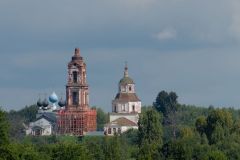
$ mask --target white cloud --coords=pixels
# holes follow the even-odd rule
[[[167,40],[176,39],[177,37],[177,31],[175,29],[171,28],[166,28],[164,29],[158,33],[153,36],[159,40]]]

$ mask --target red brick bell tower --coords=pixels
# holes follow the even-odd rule
[[[86,132],[93,131],[97,130],[96,129],[96,110],[89,107],[89,89],[86,78],[86,65],[83,59],[80,54],[80,49],[78,48],[77,47],[71,61],[68,64],[68,81],[66,87],[66,105],[65,110],[61,110],[59,113],[58,118],[58,128],[59,134],[66,134],[83,136]]]

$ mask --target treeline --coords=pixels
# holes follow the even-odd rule
[[[19,139],[14,136],[15,142],[10,141],[13,139],[11,132],[15,113],[12,111],[8,113],[0,111],[0,159],[4,159],[23,160],[28,159],[63,160],[74,159],[111,160],[135,159],[142,160],[204,160],[233,160],[240,159],[240,111],[232,108],[216,108],[212,106],[206,108],[179,104],[177,100],[178,98],[177,93],[161,91],[157,96],[152,106],[143,107],[139,120],[139,130],[131,130],[121,135],[116,135],[112,137],[98,136],[100,137],[80,137],[60,136],[38,137],[25,137],[23,136]],[[26,122],[34,119],[34,106],[27,107],[21,113],[25,118],[21,121]],[[107,114],[98,108],[98,129],[100,130],[107,121]]]

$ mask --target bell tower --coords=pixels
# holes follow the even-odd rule
[[[89,87],[87,83],[86,76],[86,65],[83,59],[83,58],[80,54],[80,49],[76,48],[71,60],[68,64],[68,75],[66,89],[66,105],[65,109],[59,111],[58,116],[58,133],[63,135],[65,134],[82,136],[88,132],[95,131],[96,129],[96,116],[97,114],[96,109],[93,109],[89,107]]]
[[[86,78],[86,65],[83,59],[80,54],[80,49],[78,48],[77,47],[71,61],[68,64],[68,81],[66,86],[66,90],[67,100],[66,109],[72,111],[82,111],[89,107],[89,90]]]

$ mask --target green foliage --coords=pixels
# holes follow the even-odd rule
[[[55,159],[56,160],[64,160],[68,159],[75,160],[86,160],[91,159],[91,158],[85,146],[79,144],[69,143],[59,143],[61,144],[56,144],[51,146],[51,157]]]
[[[207,124],[206,117],[202,116],[201,116],[197,118],[195,125],[197,131],[202,135],[206,132]]]
[[[176,121],[178,125],[184,125],[192,127],[196,126],[195,125],[196,119],[201,116],[205,116],[204,117],[208,116],[209,111],[208,108],[193,106],[195,105],[184,105],[180,104],[179,103],[178,108],[176,115],[176,119],[177,119]]]
[[[176,128],[177,122],[177,114],[176,114],[179,107],[177,100],[178,97],[176,93],[174,92],[167,93],[166,91],[161,91],[158,95],[155,102],[154,103],[154,107],[155,109],[163,114],[163,125],[165,126],[169,125],[172,131],[172,135],[175,139],[176,138],[177,130],[177,126]]]
[[[176,93],[174,92],[167,93],[166,91],[161,91],[158,95],[154,104],[154,107],[159,111],[163,113],[164,117],[168,117],[170,115],[168,114],[175,113],[177,110],[177,103],[178,105],[177,99],[178,97]]]
[[[138,140],[139,150],[138,159],[155,159],[159,157],[158,152],[158,151],[161,147],[163,142],[162,141],[162,131],[161,118],[160,114],[156,111],[154,109],[150,108],[141,114],[138,122],[139,128]]]
[[[171,159],[182,160],[182,159],[186,160],[190,160],[192,156],[193,151],[193,147],[189,145],[189,142],[182,140],[171,140],[163,146],[163,153],[166,159]]]
[[[104,159],[107,160],[124,160],[130,157],[130,155],[128,153],[128,148],[126,146],[125,142],[117,135],[113,136],[115,137],[106,137],[104,138],[103,149]]]
[[[78,141],[78,137],[72,136],[67,136],[54,135],[50,136],[39,136],[41,137],[35,136],[26,136],[19,142],[27,144],[42,145],[50,144],[61,143],[77,143]]]
[[[235,121],[232,129],[231,132],[234,132],[240,135],[240,120],[239,119]]]
[[[0,109],[0,146],[7,145],[9,142],[9,127],[6,117],[6,113]]]
[[[189,127],[184,127],[180,128],[180,130],[179,134],[181,134],[179,136],[181,139],[186,138],[191,138],[195,136],[194,133],[194,131]]]
[[[205,160],[227,160],[228,159],[225,154],[220,151],[211,151],[211,153],[210,151],[204,159]]]
[[[26,123],[34,121],[36,119],[36,115],[38,111],[38,107],[35,105],[30,105],[32,106],[27,106],[19,111],[17,113],[23,117],[24,117],[24,119]]]
[[[131,129],[127,131],[122,134],[121,137],[125,139],[128,144],[133,145],[137,145],[138,143],[138,137],[139,131],[136,129]]]
[[[103,137],[96,136],[98,137],[84,137],[83,139],[83,143],[89,151],[89,152],[94,160],[104,160],[104,158],[105,158],[103,149],[104,145],[104,141]]]
[[[225,110],[221,109],[216,109],[211,112],[207,118],[207,123],[206,134],[208,137],[210,143],[213,144],[214,144],[221,140],[227,136],[229,136],[230,132],[231,129],[233,125],[233,121],[231,113]]]
[[[174,160],[216,160],[233,160],[240,159],[240,110],[229,108],[216,109],[212,106],[207,108],[190,105],[178,104],[177,99],[177,93],[161,91],[158,95],[154,103],[154,107],[143,106],[139,119],[139,130],[132,129],[120,135],[112,137],[100,136],[93,137],[91,136],[80,138],[73,136],[48,136],[38,137],[24,136],[24,130],[23,123],[27,123],[34,120],[37,110],[37,106],[26,107],[19,111],[11,111],[7,114],[0,110],[0,160],[26,160],[30,159],[59,160],[71,159],[76,160],[80,159],[101,160],[125,160],[130,159],[153,160],[157,159]],[[101,109],[97,107],[97,122],[98,130],[102,130],[103,126],[108,121],[108,115]],[[10,133],[11,143],[9,142],[8,133]],[[8,132],[8,126],[10,126],[10,132]],[[12,142],[13,138],[16,142]]]
[[[99,131],[103,131],[104,126],[108,121],[108,114],[104,112],[101,108],[97,108],[97,130]]]
[[[9,129],[11,139],[14,140],[19,140],[23,139],[23,138],[25,134],[24,129],[24,124],[28,124],[30,122],[34,121],[36,119],[36,115],[38,108],[36,105],[30,105],[32,106],[27,106],[24,108],[18,111],[11,110],[9,113],[8,111],[7,118],[10,125],[10,131]]]
[[[0,148],[0,157],[5,160],[50,160],[50,157],[48,155],[39,153],[35,146],[27,144],[10,144],[10,145],[3,147],[5,148]]]

